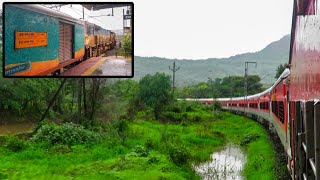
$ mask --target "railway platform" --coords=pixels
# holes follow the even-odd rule
[[[60,74],[59,76],[131,76],[132,70],[131,63],[132,63],[131,59],[126,58],[122,56],[111,56],[103,57],[99,56],[101,57],[94,57],[84,61]]]

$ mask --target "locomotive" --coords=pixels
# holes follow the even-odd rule
[[[101,55],[102,53],[114,48],[116,44],[116,34],[99,26],[86,21],[76,19],[67,14],[50,9],[39,5],[27,4],[4,4],[4,23],[5,43],[4,72],[5,76],[42,76],[61,72],[62,68],[71,64],[77,62]]]
[[[289,60],[289,66],[276,81],[273,86],[261,93],[244,97],[221,98],[213,99],[185,99],[191,101],[199,101],[204,104],[211,104],[215,101],[220,102],[223,109],[254,118],[267,123],[274,128],[286,152],[288,162],[287,166],[293,180],[294,179],[313,179],[320,180],[320,83],[320,39],[319,35],[320,29],[320,0],[294,0]]]

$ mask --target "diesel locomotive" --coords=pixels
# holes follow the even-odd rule
[[[287,166],[293,180],[294,179],[305,179],[320,180],[320,82],[320,0],[294,0],[289,59],[289,68],[286,69],[272,87],[258,94],[242,97],[223,98],[213,99],[186,99],[190,101],[199,101],[204,104],[210,104],[216,101],[220,102],[223,109],[251,117],[268,124],[275,130],[281,141],[286,153],[288,162]]]
[[[4,62],[4,72],[5,76],[43,76],[61,72],[62,68],[78,61],[85,60],[89,58],[98,56],[105,52],[114,48],[116,43],[116,37],[115,33],[89,22],[76,19],[69,15],[39,5],[29,4],[4,4]]]

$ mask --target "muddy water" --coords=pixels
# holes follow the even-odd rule
[[[94,71],[92,75],[96,75],[115,76],[131,76],[132,72],[131,63],[132,63],[131,60],[119,59],[108,59],[97,69]]]
[[[201,176],[203,180],[211,180],[215,179],[220,180],[230,180],[228,179],[240,180],[244,179],[241,174],[241,172],[245,164],[246,160],[246,156],[241,150],[239,146],[231,145],[227,145],[224,149],[219,152],[216,152],[211,155],[211,160],[204,163],[198,165],[194,165],[194,168],[197,173]]]
[[[0,125],[0,135],[16,134],[23,133],[32,132],[35,126],[35,124],[30,122],[26,122],[22,123],[12,123],[8,124],[2,123]]]

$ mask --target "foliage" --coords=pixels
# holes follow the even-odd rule
[[[164,117],[161,119],[166,119],[168,121],[176,123],[180,123],[182,121],[183,117],[181,113],[171,112],[167,112],[163,113],[163,115]]]
[[[185,147],[177,145],[171,144],[168,149],[168,153],[170,158],[174,163],[178,165],[182,165],[186,164],[191,157],[190,153],[188,151]]]
[[[182,88],[178,91],[178,97],[183,98],[205,98],[230,97],[234,97],[243,96],[244,94],[244,84],[245,80],[243,76],[230,76],[226,77],[222,78],[224,79],[217,78],[214,80],[210,79],[206,82],[202,82],[195,85],[186,86]],[[253,94],[259,93],[259,92],[263,91],[260,77],[256,75],[250,75],[247,77],[248,87],[248,95]]]
[[[5,147],[9,150],[13,152],[17,152],[25,150],[29,145],[27,142],[15,136],[8,136],[8,138],[7,136],[5,140],[4,147]]]
[[[259,134],[249,134],[247,135],[241,140],[240,145],[243,146],[248,144],[252,142],[253,141],[254,141],[260,137]]]
[[[131,154],[129,155],[133,156],[140,157],[145,157],[149,156],[149,149],[145,148],[144,146],[138,145],[134,147]]]
[[[113,120],[111,124],[111,128],[115,130],[122,143],[127,139],[128,135],[128,128],[129,130],[128,122],[125,120]]]
[[[125,56],[131,55],[132,51],[132,43],[131,39],[132,39],[130,34],[126,34],[123,36],[122,43],[122,50],[125,54]]]
[[[58,85],[58,81],[51,79],[4,79],[0,78],[0,97],[2,97],[0,103],[0,109],[8,110],[15,113],[22,114],[29,112],[35,113],[39,113],[39,111],[45,107],[47,102]]]
[[[56,145],[66,145],[70,146],[78,144],[93,144],[101,141],[102,139],[102,135],[89,130],[84,129],[84,127],[80,125],[78,125],[71,123],[65,123],[61,125],[49,124],[45,124],[40,127],[36,133],[32,138],[32,142],[40,143],[48,147],[50,147]]]
[[[214,101],[213,106],[213,110],[218,111],[219,111],[223,108],[222,107],[219,101]]]
[[[288,66],[288,63],[283,63],[285,64],[280,64],[277,68],[275,78],[278,79],[283,72]]]
[[[118,80],[112,87],[112,93],[113,93],[117,96],[121,98],[121,100],[125,101],[129,101],[134,98],[139,89],[139,85],[137,81],[132,80],[128,79],[130,80]]]
[[[159,119],[160,115],[162,112],[165,106],[167,106],[172,100],[172,96],[170,95],[171,83],[171,78],[163,73],[157,73],[154,75],[147,75],[139,81],[139,85],[140,87],[137,97],[148,106],[153,108],[154,114],[156,119]]]
[[[247,161],[243,172],[246,179],[275,179],[273,169],[275,153],[265,131],[260,124],[242,117],[223,112],[224,119],[212,121],[202,121],[198,123],[187,123],[187,127],[180,124],[163,124],[156,121],[136,120],[128,123],[128,128],[129,132],[126,140],[123,144],[111,142],[112,138],[118,139],[116,127],[113,123],[106,124],[101,124],[102,131],[106,131],[106,135],[101,142],[89,146],[80,144],[71,146],[59,144],[49,149],[33,143],[24,150],[15,153],[7,151],[5,147],[0,146],[0,177],[14,179],[63,179],[67,178],[86,179],[158,179],[162,178],[173,179],[199,179],[192,168],[190,164],[209,160],[212,153],[219,150],[228,142],[235,144],[239,144],[244,137],[249,134],[259,134],[260,138],[254,140],[241,148],[247,153]],[[137,152],[149,152],[148,157],[140,156],[129,156],[134,149]],[[195,113],[204,112],[203,109],[195,105],[190,113]],[[188,103],[185,105],[181,104],[181,107],[189,107]]]

